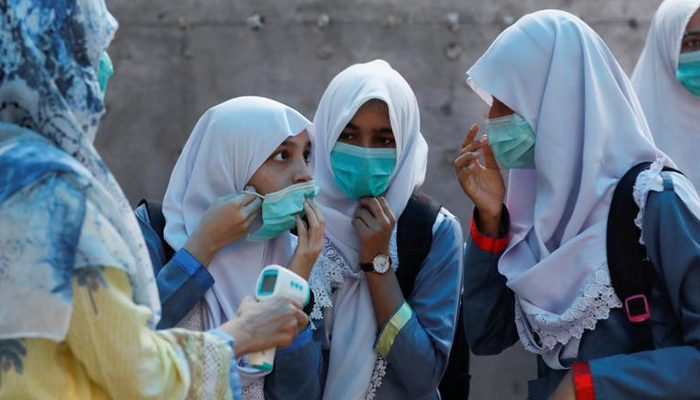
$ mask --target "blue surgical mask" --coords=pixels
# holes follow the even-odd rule
[[[295,184],[276,192],[270,193],[265,196],[260,195],[249,189],[245,190],[243,193],[253,194],[263,199],[261,208],[263,225],[260,229],[248,235],[248,239],[259,240],[266,240],[271,239],[285,232],[290,230],[296,226],[296,215],[304,215],[304,203],[307,198],[313,200],[319,191],[319,187],[312,181],[302,183]]]
[[[97,73],[97,77],[101,91],[101,95],[103,100],[104,100],[105,93],[107,84],[113,73],[113,65],[109,56],[105,50],[100,57],[98,69]]]
[[[535,133],[527,122],[520,116],[514,113],[509,115],[497,118],[489,119],[485,120],[486,133],[488,137],[488,142],[496,158],[505,168],[512,169],[518,168],[529,169],[535,168],[535,159],[534,155],[535,141]]]
[[[347,197],[354,200],[364,197],[377,197],[386,191],[391,176],[396,164],[397,153],[395,148],[367,148],[336,142],[330,156],[332,168],[336,184]]]
[[[700,98],[700,50],[686,53],[681,53],[679,59],[679,63],[677,71],[677,80],[690,91],[690,93]]]

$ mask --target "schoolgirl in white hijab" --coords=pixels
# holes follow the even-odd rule
[[[210,109],[199,119],[173,170],[163,203],[163,210],[166,221],[164,236],[174,250],[180,250],[200,223],[205,212],[221,197],[244,193],[255,193],[256,189],[266,196],[262,208],[263,230],[269,229],[265,205],[278,196],[263,191],[263,186],[253,187],[256,174],[269,161],[287,169],[280,175],[293,173],[287,170],[295,167],[294,177],[264,186],[272,186],[274,193],[284,194],[290,191],[302,195],[298,200],[304,201],[304,197],[313,198],[318,191],[311,178],[311,171],[305,163],[301,168],[297,164],[283,164],[292,157],[275,151],[288,138],[311,133],[311,122],[290,107],[266,98],[249,96],[231,99]],[[214,284],[204,295],[204,299],[181,321],[180,326],[201,330],[211,329],[234,317],[243,297],[254,295],[255,284],[262,269],[270,264],[289,265],[292,254],[292,240],[288,226],[285,230],[253,240],[262,232],[252,228],[250,239],[238,239],[218,251],[209,264],[208,271],[214,278]],[[240,369],[245,398],[262,397],[262,377],[266,373]],[[308,237],[317,237],[319,252],[323,229],[320,224],[320,232]],[[300,212],[305,204],[292,201],[297,208],[289,211]],[[315,205],[309,204],[306,208],[316,213]],[[257,389],[245,390],[252,383]],[[315,260],[314,256],[308,266],[309,271]]]
[[[653,19],[646,43],[631,79],[645,114],[655,141],[659,148],[668,154],[693,183],[696,188],[700,187],[700,163],[697,158],[700,151],[700,14],[700,0],[666,0],[660,6]],[[689,24],[691,18],[695,25]]]
[[[340,73],[331,81],[320,102],[314,120],[316,132],[315,163],[315,179],[321,189],[317,202],[327,221],[324,249],[312,274],[312,282],[316,288],[316,310],[311,316],[323,329],[330,346],[323,399],[335,400],[369,398],[388,399],[410,398],[425,399],[438,399],[436,388],[443,373],[453,336],[460,286],[462,237],[458,221],[443,208],[434,227],[433,246],[410,298],[401,305],[387,325],[392,325],[378,336],[377,311],[367,274],[374,274],[360,269],[362,245],[357,227],[358,209],[363,202],[355,197],[369,196],[388,207],[383,211],[398,220],[413,193],[423,182],[426,172],[428,147],[421,133],[418,105],[412,90],[402,76],[383,60],[376,60],[368,63],[353,65]],[[386,105],[396,149],[352,146],[341,142],[341,134],[368,101]],[[374,162],[380,177],[375,183],[375,176],[362,179],[352,175],[354,166],[337,158],[341,150],[356,153],[362,153]],[[387,247],[392,267],[399,269],[395,229]],[[386,333],[394,328],[393,347],[391,352],[379,349]],[[388,157],[393,152],[396,164],[387,169],[384,161],[374,159]],[[370,190],[365,187],[375,184],[382,189]]]
[[[700,202],[689,181],[680,174],[660,172],[663,166],[674,167],[674,163],[655,147],[641,109],[630,82],[601,38],[581,20],[563,11],[546,10],[527,15],[503,32],[467,73],[469,85],[493,108],[485,126],[488,142],[472,142],[478,128],[473,127],[455,166],[463,189],[473,200],[479,212],[466,258],[465,289],[465,317],[467,334],[476,353],[493,354],[510,346],[517,336],[528,351],[542,356],[540,380],[530,384],[530,396],[534,399],[548,399],[561,380],[560,390],[550,398],[575,399],[572,376],[563,374],[578,359],[577,399],[593,399],[591,371],[599,392],[617,393],[609,398],[640,398],[645,386],[627,382],[636,374],[608,371],[606,362],[588,364],[588,360],[621,354],[631,348],[624,315],[614,310],[622,306],[610,282],[606,248],[606,227],[613,192],[622,175],[641,162],[655,162],[648,171],[639,174],[633,194],[640,211],[635,222],[646,239],[655,238],[646,247],[655,267],[666,271],[667,283],[697,273],[696,243],[678,243],[678,261],[656,256],[673,253],[655,237],[682,231],[681,227],[648,222],[646,210],[648,193],[664,191],[662,175],[669,179],[680,208],[690,208],[688,223],[697,223]],[[614,360],[628,370],[638,369],[636,377],[653,370],[672,369],[674,348],[670,352],[656,351],[654,361],[636,359]],[[499,240],[479,231],[496,233],[504,189],[496,161],[509,168],[506,204],[512,220],[508,237]],[[663,310],[652,317],[667,320],[663,325],[689,328],[693,333],[695,323]],[[687,287],[670,285],[660,290],[659,298],[671,303]],[[688,341],[668,335],[658,341],[661,347],[680,346]],[[700,305],[700,298],[691,296],[683,305],[691,316]],[[655,207],[650,215],[653,222],[660,207]],[[486,165],[478,163],[482,148]],[[609,376],[621,376],[618,382]],[[666,395],[673,391],[658,390]]]

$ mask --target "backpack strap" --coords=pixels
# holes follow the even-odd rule
[[[160,239],[165,255],[165,259],[169,260],[173,257],[174,251],[164,238],[164,232],[166,221],[162,209],[162,203],[158,201],[143,199],[139,202],[139,206],[144,205],[149,218],[150,226],[156,233]]]
[[[397,227],[397,238],[399,265],[396,274],[404,297],[408,299],[413,290],[415,281],[425,259],[431,251],[433,228],[442,205],[425,194],[421,193],[414,193],[409,200],[406,208],[399,219]],[[462,307],[460,302],[457,323],[454,337],[446,369],[439,385],[440,396],[444,400],[464,400],[468,398],[470,384],[469,365],[470,352],[463,327]]]
[[[421,193],[414,193],[410,198],[404,211],[398,220],[397,231],[397,240],[399,267],[396,274],[404,297],[408,299],[413,290],[414,284],[423,262],[429,253],[432,245],[432,229],[442,205],[425,194]]]
[[[633,348],[635,352],[654,349],[650,318],[649,299],[652,291],[654,275],[654,269],[647,256],[646,247],[639,242],[641,231],[634,222],[639,211],[633,197],[633,191],[638,175],[650,167],[651,162],[645,162],[637,165],[629,170],[622,178],[616,186],[611,204],[608,218],[606,243],[608,264],[612,284],[616,293],[623,303],[624,309],[632,327],[632,334]],[[681,172],[671,168],[664,168],[663,171]]]

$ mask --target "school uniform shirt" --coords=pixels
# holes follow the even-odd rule
[[[205,293],[214,285],[214,278],[204,266],[184,248],[175,252],[171,259],[167,260],[159,235],[153,230],[145,206],[141,205],[135,211],[136,215],[152,260],[157,285],[162,304],[162,319],[157,328],[162,329],[171,328],[188,315],[193,308],[203,300]],[[320,391],[319,377],[317,372],[320,361],[320,348],[312,342],[311,328],[309,327],[294,339],[289,347],[276,349],[274,369],[266,376],[263,387],[265,399],[298,399],[303,400],[316,398]],[[239,360],[239,364],[244,367],[248,364],[245,359]]]
[[[602,357],[625,353],[629,347],[615,345],[627,337],[625,330],[612,328],[623,305],[612,284],[607,259],[607,221],[614,192],[621,178],[636,165],[650,161],[651,167],[637,176],[632,195],[639,210],[633,223],[642,231],[640,240],[659,255],[657,266],[663,274],[679,265],[676,256],[680,248],[658,247],[663,235],[677,234],[685,228],[680,222],[669,225],[654,223],[654,197],[669,186],[696,219],[700,214],[700,201],[689,180],[680,174],[662,174],[663,167],[677,167],[654,143],[642,110],[631,83],[600,36],[576,16],[557,10],[545,10],[526,15],[504,31],[468,72],[468,83],[489,105],[496,98],[523,118],[534,132],[534,167],[509,169],[506,205],[510,216],[509,241],[484,241],[493,254],[476,252],[470,243],[465,263],[465,327],[472,345],[479,347],[487,336],[502,349],[511,345],[516,334],[524,348],[539,357],[542,374],[553,378],[533,384],[530,392],[534,399],[545,399],[568,369],[573,369],[579,400],[590,398],[592,382],[596,383],[596,364],[571,364],[576,360],[587,361],[589,356]],[[670,286],[666,288],[669,300],[680,296],[692,312],[686,315],[675,309],[684,333],[693,332],[692,314],[697,305],[692,297],[683,297],[684,290],[697,287],[691,260],[688,287]],[[641,356],[635,361],[660,369],[676,361],[675,350],[659,350],[650,357]],[[650,381],[633,399],[669,396],[684,386],[667,387]],[[594,393],[603,398],[610,393],[624,393],[626,384],[619,381],[612,384],[600,384]],[[497,286],[511,290],[488,291]],[[477,239],[478,229],[473,229],[471,236]],[[486,328],[494,329],[490,335],[483,333]]]
[[[411,294],[384,326],[378,327],[371,345],[383,361],[372,373],[377,378],[360,398],[372,398],[380,400],[433,400],[440,399],[437,388],[446,369],[456,327],[461,286],[463,238],[459,221],[443,207],[433,227],[433,239],[430,251],[423,263],[415,281],[415,285]],[[343,315],[333,315],[329,310],[324,313],[324,318],[312,320],[315,326],[313,333],[314,342],[321,348],[322,364],[319,371],[321,384],[325,387],[333,338],[325,322],[333,318],[343,318]],[[324,244],[324,271],[341,276],[348,273],[337,259],[341,254],[328,240]],[[340,282],[333,282],[330,287],[331,298],[336,292]]]
[[[633,341],[631,325],[623,308],[612,309],[608,318],[599,321],[594,330],[586,330],[581,338],[577,357],[561,360],[563,364],[573,367],[577,391],[577,400],[700,399],[697,376],[700,366],[700,256],[700,221],[691,209],[700,207],[697,199],[690,204],[683,201],[676,192],[670,176],[676,173],[661,173],[666,176],[663,191],[649,193],[644,214],[643,237],[648,256],[655,269],[652,294],[649,301],[652,332],[655,350],[633,353]],[[507,286],[506,278],[498,272],[498,262],[509,240],[510,223],[506,213],[502,219],[500,237],[483,233],[475,222],[478,216],[475,212],[465,254],[464,295],[463,315],[468,342],[473,353],[479,355],[496,355],[520,340],[514,318],[515,293]],[[554,391],[568,370],[550,368],[540,356],[538,360],[538,379],[529,382],[529,397],[534,400],[546,400]]]

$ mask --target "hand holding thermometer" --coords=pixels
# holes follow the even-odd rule
[[[255,294],[256,300],[263,301],[275,297],[283,296],[294,299],[306,306],[310,299],[310,292],[308,282],[292,271],[278,265],[273,264],[263,269],[258,279]],[[268,371],[273,368],[275,355],[275,347],[255,353],[249,354],[248,359],[251,367],[259,370]]]

